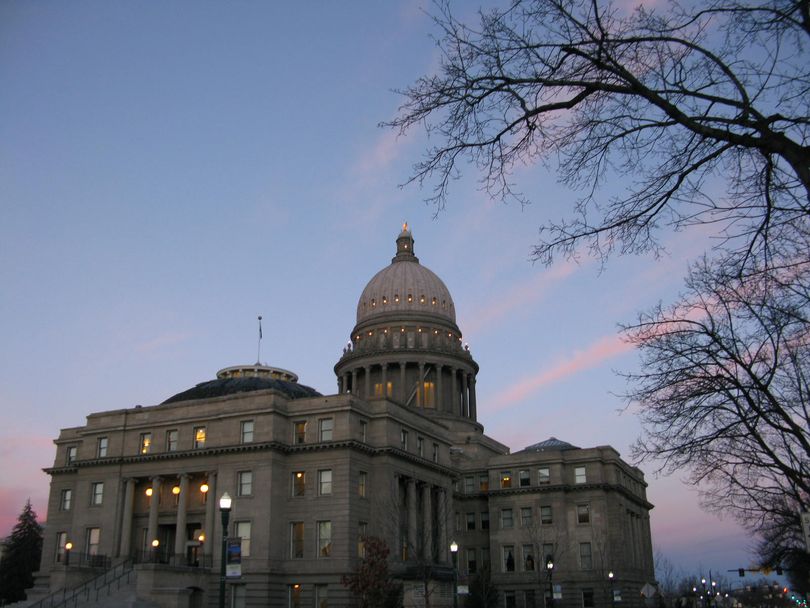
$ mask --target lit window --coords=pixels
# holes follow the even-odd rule
[[[476,517],[474,512],[467,512],[466,515],[466,528],[469,532],[475,530],[476,526]]]
[[[91,505],[101,505],[103,502],[104,482],[93,482],[91,488]]]
[[[66,451],[66,464],[70,465],[70,464],[74,463],[77,457],[77,446],[69,446]]]
[[[421,295],[420,298],[420,303],[423,304],[426,302],[426,299],[424,295]]]
[[[331,441],[333,436],[333,418],[320,419],[319,421],[320,441]]]
[[[291,534],[291,558],[304,558],[304,522],[293,522],[290,524]]]
[[[319,495],[332,495],[332,470],[318,470],[319,488]]]
[[[401,447],[404,451],[408,449],[408,431],[402,428],[401,433]]]
[[[328,585],[324,584],[315,584],[315,608],[328,608]]]
[[[585,524],[590,522],[590,513],[588,504],[581,504],[577,506],[577,522],[581,524]]]
[[[538,469],[538,484],[548,484],[550,481],[550,469],[547,467],[542,467]]]
[[[317,541],[318,557],[330,557],[332,550],[332,534],[331,521],[319,521],[317,524]]]
[[[243,471],[238,473],[238,479],[237,496],[252,496],[252,484],[253,482],[252,471]]]
[[[433,297],[431,301],[431,304],[434,306],[436,306],[438,302],[436,297]]]
[[[532,524],[532,507],[521,507],[520,511],[521,515],[521,525],[524,527],[530,527]]]
[[[305,443],[306,433],[306,421],[299,421],[294,423],[294,444],[301,444]]]
[[[530,480],[530,470],[519,470],[519,487],[525,487],[530,486],[531,481]]]
[[[476,550],[473,548],[469,548],[466,550],[467,570],[468,574],[476,574],[477,570]]]
[[[98,556],[100,540],[100,528],[88,528],[86,534],[86,550],[88,556]]]
[[[412,303],[413,302],[413,298],[412,294],[408,294],[407,297],[407,301],[408,303]]]
[[[514,545],[505,545],[502,547],[503,559],[503,572],[515,572]]]
[[[292,473],[292,494],[294,497],[305,496],[306,473],[303,471],[297,471]]]
[[[431,381],[423,381],[423,389],[424,399],[423,406],[427,408],[436,408],[435,391],[435,383]]]
[[[439,461],[439,445],[435,443],[433,445],[432,461],[436,463],[440,462]]]
[[[464,494],[471,494],[475,492],[475,480],[473,476],[469,476],[464,478]]]
[[[490,526],[489,511],[485,511],[480,513],[480,521],[482,530],[488,530]]]
[[[247,521],[239,521],[234,523],[234,535],[240,539],[241,549],[241,557],[250,557],[251,539],[251,522]]]
[[[152,437],[152,433],[141,433],[139,443],[139,450],[140,454],[147,454],[151,451]]]
[[[364,521],[360,521],[358,525],[358,537],[357,552],[359,558],[366,558],[366,539],[368,535],[368,523]]]
[[[540,516],[542,524],[552,524],[553,522],[552,511],[552,507],[549,505],[545,506],[540,506]]]
[[[358,493],[360,497],[366,497],[367,489],[367,478],[368,476],[366,472],[360,471],[358,479]]]
[[[524,544],[522,548],[523,554],[524,571],[534,571],[535,567],[535,562],[533,554],[533,545],[529,544]]]
[[[194,427],[194,449],[200,449],[205,447],[206,439],[206,427],[203,426],[199,427]]]
[[[580,544],[580,562],[582,570],[590,570],[592,567],[592,561],[591,542],[584,542]]]
[[[424,457],[424,439],[421,437],[417,437],[417,452],[420,457]]]
[[[166,452],[172,452],[177,451],[178,447],[178,431],[175,429],[166,431]]]
[[[586,469],[583,465],[583,467],[575,467],[575,484],[582,484],[586,483]]]
[[[71,509],[72,499],[72,489],[62,489],[60,497],[60,511],[68,511]]]
[[[394,302],[398,304],[400,299],[398,294],[395,294],[394,298]]]
[[[383,305],[387,305],[388,301],[387,296],[383,296],[382,301]]]
[[[107,456],[108,446],[108,437],[99,437],[97,443],[97,457],[102,458]]]
[[[302,585],[298,584],[293,584],[289,586],[289,608],[301,608]]]
[[[254,439],[254,420],[241,421],[241,443],[252,443]]]
[[[514,523],[513,520],[513,512],[511,508],[501,509],[501,528],[505,529],[512,528]]]
[[[500,479],[500,487],[503,489],[507,489],[512,487],[512,480],[510,471],[502,471]]]

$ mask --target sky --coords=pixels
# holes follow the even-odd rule
[[[624,381],[614,372],[634,370],[638,357],[619,337],[616,324],[632,322],[639,311],[676,297],[688,263],[706,247],[705,233],[662,234],[669,253],[661,257],[617,257],[604,268],[586,257],[545,267],[528,259],[542,223],[568,214],[576,198],[544,167],[522,167],[514,176],[533,204],[522,208],[491,200],[480,188],[474,167],[452,186],[446,209],[437,214],[417,185],[401,187],[428,143],[423,132],[402,137],[377,125],[394,116],[402,99],[393,91],[436,69],[440,58],[430,34],[435,32],[425,1],[351,2],[27,2],[10,0],[0,3],[0,462],[0,535],[8,534],[27,497],[45,520],[49,479],[41,469],[52,465],[59,429],[83,424],[88,413],[155,403],[214,376],[218,369],[257,360],[257,315],[264,317],[261,361],[297,372],[301,382],[329,395],[337,390],[333,370],[354,325],[357,300],[368,280],[391,260],[401,223],[410,223],[419,260],[443,279],[454,298],[459,326],[481,370],[478,376],[478,413],[487,433],[516,451],[552,435],[581,447],[612,444],[626,459],[642,428],[620,398]],[[680,481],[684,475],[656,476],[654,464],[642,464],[649,484],[654,548],[685,572],[725,571],[753,564],[751,538],[735,523],[700,511],[696,490]],[[474,3],[458,3],[457,15],[474,19]]]

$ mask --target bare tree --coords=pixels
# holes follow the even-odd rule
[[[657,460],[662,471],[688,470],[691,483],[701,484],[703,507],[716,512],[732,514],[748,528],[782,543],[787,537],[798,538],[798,510],[810,507],[810,268],[806,254],[794,264],[737,278],[737,269],[718,268],[705,261],[692,268],[682,301],[668,308],[659,307],[642,316],[638,324],[624,328],[628,338],[641,351],[642,371],[627,375],[631,386],[626,398],[638,408],[645,433],[632,449],[636,459]],[[773,534],[784,526],[783,534]]]
[[[462,23],[452,15],[448,2],[439,2],[434,20],[440,30],[441,63],[436,73],[422,77],[400,93],[406,98],[397,116],[385,125],[403,131],[424,127],[435,144],[415,167],[411,181],[434,186],[430,200],[443,208],[451,181],[468,160],[476,165],[488,192],[504,199],[530,200],[512,181],[513,168],[556,159],[561,182],[584,193],[569,219],[544,225],[534,258],[549,263],[556,254],[573,255],[583,243],[602,258],[613,252],[659,251],[658,230],[705,223],[739,259],[770,259],[772,243],[794,239],[794,229],[805,230],[810,220],[810,148],[808,144],[810,85],[810,2],[806,0],[713,0],[626,12],[602,0],[513,0],[506,9],[481,11],[478,26]],[[599,197],[600,188],[617,176],[626,191],[608,199]],[[710,197],[707,180],[725,182],[725,192]]]

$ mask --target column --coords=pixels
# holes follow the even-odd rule
[[[368,366],[364,366],[364,379],[365,393],[364,398],[367,400],[371,398],[372,396],[370,380],[371,374],[370,372],[372,367]]]
[[[415,559],[417,555],[417,527],[418,523],[417,519],[416,482],[414,478],[407,479],[406,494],[406,502],[408,517],[408,521],[407,540],[408,544],[407,551],[409,560]]]
[[[407,398],[405,380],[406,382],[406,369],[407,363],[403,362],[399,362],[400,370],[400,387],[399,385],[400,400],[402,404],[405,404]]]
[[[384,362],[381,366],[381,376],[383,391],[383,397],[387,399],[389,397],[388,393],[387,382],[387,372],[388,364]]]
[[[432,563],[433,559],[433,524],[432,497],[432,486],[426,483],[422,485],[423,517],[423,557],[428,563]]]
[[[438,411],[447,411],[443,408],[442,389],[442,373],[443,365],[439,364],[435,364],[434,367],[436,374],[436,392],[435,397],[436,401],[435,406]]]
[[[416,386],[416,396],[417,406],[421,407],[425,407],[425,402],[424,398],[425,396],[423,388],[425,363],[421,360],[418,364],[418,376]]]
[[[447,521],[449,514],[447,508],[446,491],[444,487],[439,487],[437,491],[438,496],[437,513],[438,537],[438,542],[437,561],[440,563],[446,563],[449,561],[448,554],[449,546],[447,534]]]
[[[213,554],[214,545],[215,515],[215,509],[217,501],[216,496],[216,485],[217,476],[215,472],[209,472],[207,480],[208,490],[206,498],[206,503],[205,526],[204,532],[205,536],[204,547],[204,556],[210,558]]]
[[[457,376],[458,377],[457,371],[458,372],[457,368],[452,367],[450,368],[451,374],[451,383],[452,405],[452,412],[456,415],[458,415],[460,411],[459,402],[459,392]]]
[[[462,400],[463,398],[462,416],[469,417],[469,400],[468,396],[469,392],[469,376],[466,372],[462,372]]]
[[[126,481],[125,494],[124,498],[122,527],[119,552],[119,557],[130,558],[131,547],[132,527],[132,519],[134,503],[134,494],[136,482],[134,478],[128,478]]]
[[[189,491],[189,476],[186,474],[180,474],[180,491],[177,510],[176,529],[174,550],[175,556],[175,565],[185,565],[187,536],[186,527],[186,519]]]
[[[151,550],[151,544],[153,540],[157,539],[158,523],[158,512],[161,483],[161,478],[156,476],[157,477],[152,478],[152,495],[150,498],[148,525],[147,538],[146,540],[147,546],[142,549],[147,551]]]
[[[351,370],[351,376],[352,380],[351,393],[357,396],[359,396],[359,392],[357,389],[357,368]]]
[[[345,394],[349,392],[349,373],[345,371],[342,375],[342,390],[341,392]]]
[[[477,417],[477,413],[476,390],[476,376],[472,374],[470,384],[470,418],[476,421]]]

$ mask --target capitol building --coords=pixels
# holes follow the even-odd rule
[[[83,425],[60,430],[53,464],[41,568],[28,598],[78,597],[76,606],[217,607],[224,542],[219,498],[228,493],[226,607],[323,608],[351,606],[354,598],[342,581],[364,557],[368,537],[379,537],[388,545],[390,572],[402,583],[404,607],[464,605],[477,576],[493,584],[500,608],[639,608],[655,585],[646,484],[641,470],[625,462],[611,446],[579,447],[536,431],[538,442],[516,452],[486,434],[478,419],[476,380],[479,367],[462,338],[452,297],[442,280],[418,260],[407,224],[397,237],[394,259],[368,282],[357,303],[356,322],[335,368],[337,391],[325,396],[302,383],[294,372],[263,364],[226,367],[213,378],[154,405],[90,413]]]

